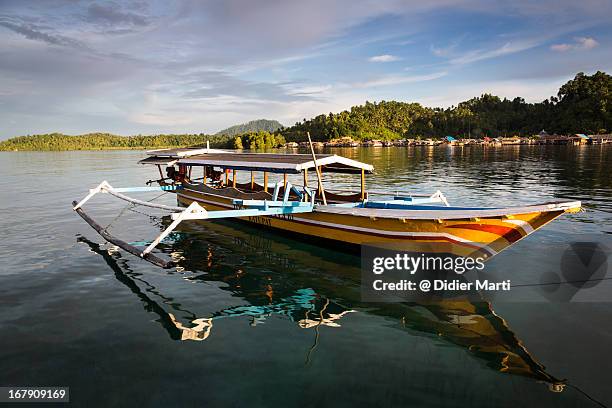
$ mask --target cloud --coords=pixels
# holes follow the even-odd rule
[[[97,22],[111,25],[122,24],[128,24],[140,26],[144,26],[149,23],[148,19],[144,16],[131,12],[126,12],[122,11],[115,5],[109,4],[105,5],[99,4],[91,4],[87,10],[86,20],[92,22]]]
[[[389,75],[370,80],[369,81],[352,83],[346,86],[352,88],[368,88],[385,86],[428,81],[434,80],[446,76],[448,72],[437,72],[432,74],[407,76],[405,75]]]
[[[32,24],[23,22],[13,18],[0,17],[0,25],[11,30],[16,33],[23,35],[26,39],[37,41],[41,41],[50,45],[69,47],[78,49],[87,50],[88,48],[85,44],[80,41],[58,34],[51,34],[44,32],[42,32],[40,28]]]
[[[440,57],[445,57],[449,56],[452,51],[456,48],[456,45],[454,45],[442,48],[439,48],[432,45],[430,49],[433,55]]]
[[[171,88],[187,89],[182,96],[186,98],[195,99],[206,99],[229,96],[252,100],[268,100],[280,102],[286,102],[309,99],[313,97],[311,93],[300,92],[296,93],[291,90],[292,83],[281,83],[258,81],[251,81],[239,78],[226,72],[215,70],[204,70],[187,74],[183,76],[177,81],[176,79],[167,85],[166,89]]]
[[[383,55],[374,56],[369,58],[368,61],[373,62],[389,62],[398,61],[401,59],[397,56],[387,54],[383,54]]]
[[[564,43],[551,45],[550,49],[554,51],[561,52],[565,52],[573,50],[589,50],[599,46],[599,42],[591,37],[574,37],[574,43],[570,44],[568,43]]]
[[[591,49],[596,47],[600,44],[594,39],[589,37],[580,37],[576,39],[581,48],[587,49]]]
[[[568,51],[574,48],[574,46],[569,44],[564,43],[562,44],[557,44],[551,45],[550,49],[554,51],[563,52]]]
[[[514,42],[507,42],[498,48],[490,49],[479,49],[470,51],[461,56],[452,58],[449,63],[460,65],[466,64],[488,59],[512,54],[530,49],[540,45],[540,40],[528,39]]]

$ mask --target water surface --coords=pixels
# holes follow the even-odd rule
[[[69,385],[72,402],[83,406],[328,406],[510,406],[588,407],[612,404],[610,345],[612,341],[612,305],[606,302],[564,303],[466,303],[377,305],[359,302],[359,256],[229,221],[185,224],[160,250],[179,260],[180,268],[167,272],[110,247],[71,210],[70,202],[104,179],[117,186],[139,185],[156,176],[156,170],[135,164],[144,154],[136,151],[100,151],[92,152],[1,153],[0,240],[0,385]],[[564,244],[574,233],[606,238],[612,233],[612,146],[510,146],[502,148],[386,148],[336,149],[332,152],[374,164],[376,172],[367,182],[371,190],[429,192],[441,189],[454,205],[512,205],[563,199],[584,201],[587,212],[562,217],[500,255],[496,262],[508,262],[552,244]],[[127,242],[152,239],[168,221],[155,212],[137,213],[109,196],[97,196],[87,207],[90,214]],[[542,253],[533,270],[558,269],[559,265]],[[339,187],[358,187],[358,177],[344,176],[333,179]],[[173,205],[172,194],[156,199]],[[612,294],[610,280],[599,285]]]

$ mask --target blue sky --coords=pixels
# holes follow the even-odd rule
[[[129,134],[214,132],[227,126],[259,118],[276,119],[287,125],[323,112],[337,112],[368,101],[399,100],[446,107],[486,92],[508,97],[521,96],[528,101],[540,101],[556,93],[558,87],[579,72],[612,71],[612,2],[599,0],[481,1],[436,0],[426,1],[328,1],[254,0],[97,2],[70,0],[27,1],[19,0],[0,0],[0,138],[57,131],[73,134],[95,131]]]

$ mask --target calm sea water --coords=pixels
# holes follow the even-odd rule
[[[70,202],[104,179],[117,186],[139,185],[156,176],[154,169],[135,164],[144,154],[133,150],[88,152],[0,153],[0,231],[0,386],[69,386],[72,403],[82,406],[425,406],[513,406],[582,407],[612,405],[611,372],[612,302],[522,303],[367,304],[359,301],[359,257],[233,222],[185,224],[160,250],[180,261],[181,268],[165,272],[105,244],[71,209]],[[588,211],[563,217],[500,255],[496,262],[509,263],[524,254],[538,254],[534,270],[558,270],[559,264],[540,249],[551,243],[564,243],[571,234],[587,234],[606,240],[612,233],[612,146],[522,146],[498,148],[394,148],[338,149],[333,152],[375,164],[376,171],[367,184],[374,190],[427,192],[441,189],[453,204],[492,205],[533,203],[557,199],[583,200]],[[125,208],[124,203],[107,196],[98,196],[85,208],[119,237],[132,242],[152,239],[168,221],[156,212],[139,213]],[[343,176],[334,180],[340,187],[358,186],[358,180]],[[551,392],[551,384],[567,380],[562,392]],[[159,197],[157,201],[173,204],[172,194]],[[599,285],[612,295],[611,280]]]

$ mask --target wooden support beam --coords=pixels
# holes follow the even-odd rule
[[[268,172],[264,172],[264,192],[268,192]]]
[[[207,174],[207,166],[203,166],[203,184],[206,184]]]
[[[283,184],[284,182],[283,186],[285,190],[286,189],[288,178],[287,174],[285,172],[284,174],[284,181]]]
[[[361,171],[361,200],[364,200],[365,198],[365,171],[363,168]]]
[[[224,186],[228,186],[229,184],[229,174],[227,170],[227,169],[222,170],[225,172],[225,181]]]
[[[255,189],[254,188],[254,173],[255,172],[251,171],[251,190]]]
[[[161,167],[161,165],[157,165],[157,166],[160,176],[161,179],[164,179],[164,177]]]
[[[303,176],[303,181],[304,187],[308,187],[308,169],[304,169]]]
[[[233,170],[233,174],[232,187],[235,188],[236,188],[236,174],[237,172],[234,168]]]

